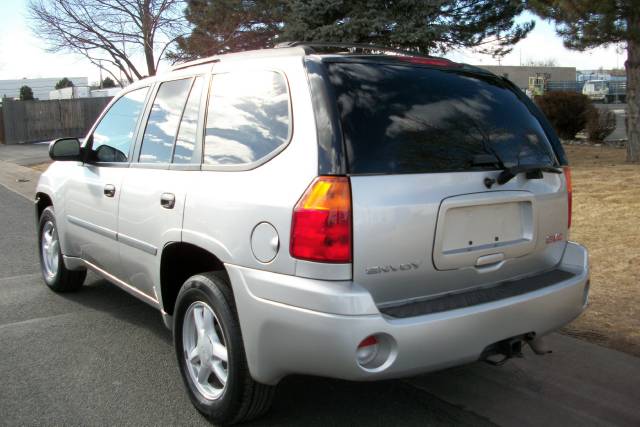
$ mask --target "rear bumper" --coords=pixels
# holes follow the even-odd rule
[[[380,313],[366,290],[351,282],[327,282],[270,273],[231,265],[227,266],[234,291],[250,370],[255,380],[273,385],[288,374],[306,374],[353,380],[370,380],[403,377],[444,368],[477,360],[486,347],[501,340],[531,332],[541,336],[565,325],[579,315],[587,305],[589,268],[586,249],[574,243],[568,243],[559,268],[576,274],[571,278],[525,294],[460,309],[395,320]],[[373,334],[388,337],[389,358],[378,368],[366,369],[358,364],[355,357],[357,346],[366,337]]]

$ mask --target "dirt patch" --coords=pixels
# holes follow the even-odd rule
[[[582,316],[563,329],[564,333],[625,352],[640,356],[640,165],[633,165],[625,162],[626,150],[602,146],[565,146],[572,169],[573,185],[573,223],[569,238],[586,245],[590,252],[591,278],[590,307]]]
[[[31,165],[28,166],[28,167],[38,171],[43,172],[48,168],[51,163],[52,162],[42,162],[44,163],[39,163]]]

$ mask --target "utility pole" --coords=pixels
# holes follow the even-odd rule
[[[102,89],[103,87],[103,81],[102,68],[102,64],[101,60],[98,60],[99,64],[99,68],[100,76],[99,74],[100,83],[99,88]]]

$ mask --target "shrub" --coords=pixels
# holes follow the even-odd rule
[[[29,86],[25,85],[20,88],[19,94],[20,100],[24,101],[29,100],[33,100],[34,98],[33,92],[31,88]]]
[[[612,111],[606,110],[600,110],[594,107],[592,107],[587,115],[587,120],[586,129],[590,141],[597,142],[601,142],[615,130],[616,126],[616,116]]]
[[[540,108],[551,123],[560,137],[564,139],[574,139],[576,134],[585,128],[589,111],[592,107],[591,102],[588,97],[582,94],[573,92],[563,92],[555,91],[553,92],[548,92],[543,95],[535,97],[535,101]]]

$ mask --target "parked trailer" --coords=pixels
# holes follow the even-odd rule
[[[553,91],[576,92],[581,93],[583,88],[584,82],[577,81],[573,80],[574,81],[552,81],[548,82],[548,90]]]
[[[617,101],[620,102],[624,102],[626,95],[626,81],[596,80],[588,80],[584,85],[582,89],[582,93],[594,101],[600,101],[604,103],[608,103]]]

